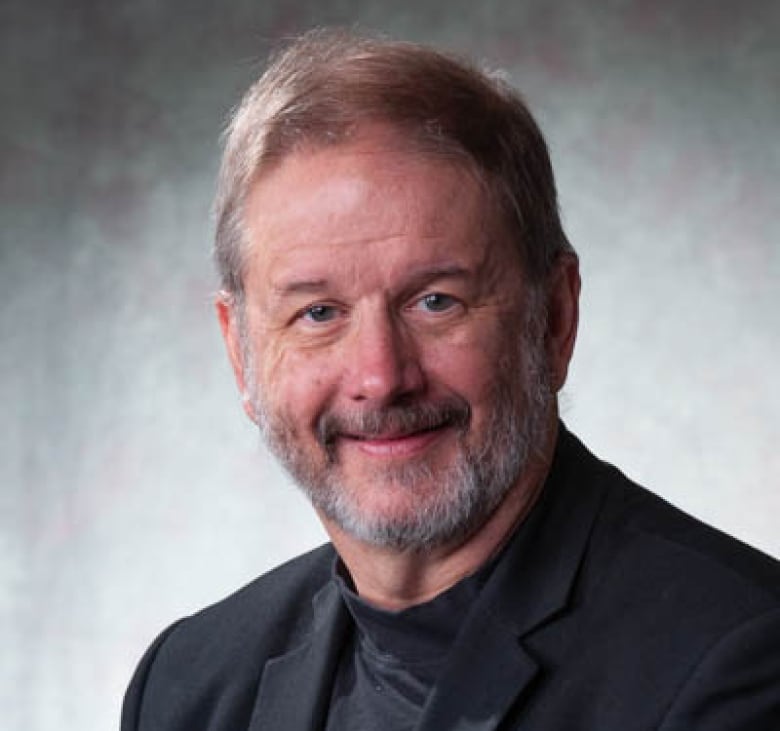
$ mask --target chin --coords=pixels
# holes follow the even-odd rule
[[[411,484],[407,481],[369,479],[361,484],[370,484],[371,488],[365,490],[342,483],[337,487],[331,483],[329,490],[306,490],[317,511],[329,524],[338,528],[339,532],[361,542],[394,550],[423,552],[464,538],[483,522],[505,495],[507,490],[484,490],[469,480],[448,480],[445,470],[441,472],[442,479],[434,479],[430,473],[427,480],[417,480]]]

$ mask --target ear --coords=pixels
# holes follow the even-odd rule
[[[547,303],[548,312],[547,317],[546,347],[552,387],[556,393],[562,388],[566,380],[569,365],[573,352],[577,333],[579,309],[579,297],[581,285],[578,257],[572,252],[566,252],[558,256],[550,276]]]
[[[237,308],[243,305],[238,304],[234,295],[229,292],[222,290],[216,295],[215,304],[218,319],[230,362],[233,370],[237,386],[241,394],[244,410],[252,421],[257,422],[251,396],[251,388],[247,381],[249,375],[242,345],[240,315]]]

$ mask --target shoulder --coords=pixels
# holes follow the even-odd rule
[[[263,666],[268,659],[285,652],[304,642],[312,631],[314,597],[328,584],[335,555],[333,548],[328,544],[292,560],[265,574],[221,601],[170,626],[152,644],[140,662],[126,695],[123,713],[123,728],[136,728],[133,718],[142,705],[155,705],[156,696],[164,693],[164,704],[173,715],[178,704],[191,706],[194,697],[207,698],[210,688],[239,697],[252,697],[248,690],[255,687]]]
[[[634,483],[615,467],[594,457],[575,439],[569,481],[580,489],[600,493],[600,504],[583,561],[580,589],[592,607],[600,607],[616,626],[642,626],[648,630],[663,628],[669,641],[703,649],[709,643],[763,616],[776,616],[780,606],[780,562],[684,512],[648,490]]]
[[[603,530],[617,539],[611,545],[621,547],[601,585],[631,585],[630,604],[624,602],[619,609],[629,615],[614,624],[635,640],[623,649],[639,651],[643,660],[642,671],[651,670],[655,685],[662,676],[669,692],[662,728],[671,730],[697,728],[772,728],[780,710],[780,562],[675,508],[666,501],[627,481],[609,491],[603,513]]]
[[[291,560],[263,575],[224,599],[179,623],[167,642],[178,645],[196,645],[200,652],[207,652],[212,643],[218,643],[218,652],[229,654],[232,662],[236,657],[230,645],[234,644],[246,649],[249,644],[256,650],[262,647],[265,654],[282,650],[297,638],[307,632],[312,620],[312,599],[329,581],[335,554],[331,545],[327,544]]]
[[[780,562],[677,508],[651,491],[635,483],[614,466],[597,458],[571,433],[565,431],[562,435],[566,490],[570,501],[577,502],[582,494],[598,495],[599,506],[590,541],[591,562],[603,568],[624,569],[626,581],[635,582],[658,580],[669,586],[679,581],[703,591],[708,589],[726,594],[738,590],[741,595],[755,596],[760,605],[780,606]]]
[[[635,569],[640,575],[654,576],[670,585],[676,581],[694,588],[703,596],[716,591],[724,600],[733,599],[744,605],[746,597],[752,597],[757,606],[780,607],[780,562],[718,529],[707,524],[677,508],[650,491],[630,481],[615,468],[607,465],[606,472],[611,473],[599,524],[604,537],[616,541],[624,552],[636,562]]]
[[[780,713],[780,562],[689,515],[630,480],[616,468],[594,457],[572,435],[566,435],[556,492],[550,501],[564,517],[545,531],[545,549],[552,554],[564,541],[564,533],[590,515],[566,609],[527,640],[542,663],[558,670],[559,682],[567,685],[571,703],[580,702],[585,710],[583,728],[625,728],[626,720],[667,731],[697,728],[775,728],[765,722]]]

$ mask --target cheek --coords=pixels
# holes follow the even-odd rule
[[[482,337],[473,330],[455,334],[446,340],[426,349],[423,364],[429,383],[441,385],[466,399],[474,409],[484,400],[488,398],[496,378],[499,358],[494,339]]]
[[[290,415],[297,420],[313,421],[327,401],[332,382],[328,361],[309,352],[270,347],[261,355],[262,389],[265,400],[273,409]]]

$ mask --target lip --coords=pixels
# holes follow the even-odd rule
[[[379,436],[367,438],[346,434],[341,437],[342,442],[350,445],[371,457],[384,458],[397,458],[412,457],[426,450],[431,444],[444,436],[449,430],[449,426],[442,426],[433,429],[407,434]]]

